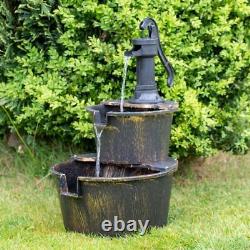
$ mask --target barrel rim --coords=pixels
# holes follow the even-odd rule
[[[77,180],[86,182],[99,183],[104,183],[102,182],[109,183],[121,183],[134,181],[138,181],[154,179],[162,177],[166,175],[170,175],[175,171],[162,170],[160,171],[159,169],[159,172],[151,174],[140,175],[136,176],[118,177],[94,177],[96,176],[91,177],[83,176],[79,176],[78,175]],[[58,166],[60,164],[57,164],[53,166],[51,170],[52,174],[56,175],[57,176],[66,175],[63,173],[59,172],[54,169],[54,167]]]
[[[178,103],[174,101],[164,101],[163,103],[155,104],[134,104],[127,101],[124,102],[124,107],[126,108],[137,109],[137,111],[124,111],[122,112],[109,110],[111,111],[106,111],[106,116],[136,116],[154,116],[160,114],[171,114],[177,111],[178,111]],[[99,109],[102,107],[119,107],[120,103],[120,102],[116,100],[111,100],[113,101],[106,101],[96,105],[87,106],[86,109],[88,111],[94,113],[101,110]],[[147,111],[140,111],[140,109],[151,109]]]
[[[157,171],[156,173],[141,175],[134,176],[116,177],[100,177],[90,176],[92,177],[86,176],[79,176],[78,175],[77,180],[81,181],[90,182],[107,182],[105,183],[124,182],[137,181],[148,180],[157,178],[162,177],[166,175],[172,175],[177,169],[178,161],[173,159],[174,163],[174,165],[172,161],[172,163],[168,168],[162,169],[153,169],[152,167],[152,171]],[[71,158],[71,160],[63,162],[56,164],[51,167],[51,173],[54,175],[58,176],[65,175],[65,174],[54,169],[62,164],[74,162],[76,160]],[[85,163],[92,163],[93,165],[93,159],[92,161],[87,153],[85,158],[90,160],[82,161],[83,165]],[[142,168],[149,168],[150,170],[150,164],[148,164],[148,167],[144,165],[138,165]]]

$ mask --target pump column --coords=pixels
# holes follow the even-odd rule
[[[159,96],[156,85],[155,80],[155,71],[154,56],[156,56],[158,52],[158,39],[153,38],[143,38],[139,39],[134,39],[133,42],[134,47],[133,50],[133,54],[136,58],[136,67],[137,83],[134,98],[128,102],[132,103],[157,103],[162,102],[162,98]]]

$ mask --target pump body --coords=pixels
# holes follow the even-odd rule
[[[172,87],[174,74],[173,68],[165,56],[162,50],[159,37],[157,24],[153,19],[149,18],[145,18],[140,25],[140,29],[148,29],[149,33],[149,37],[136,39],[132,39],[133,47],[130,51],[125,51],[125,56],[136,57],[136,69],[137,83],[134,97],[128,102],[132,103],[143,104],[147,103],[152,104],[163,103],[164,101],[159,95],[156,84],[155,79],[155,69],[154,58],[157,54],[160,57],[161,61],[165,68],[168,73],[168,85]]]

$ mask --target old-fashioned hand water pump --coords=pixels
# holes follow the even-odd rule
[[[161,47],[157,24],[154,19],[150,18],[145,18],[140,24],[140,29],[143,30],[148,29],[148,37],[135,39],[132,40],[133,44],[132,50],[125,52],[125,56],[136,57],[136,69],[137,83],[134,98],[128,101],[131,103],[148,103],[150,104],[161,103],[165,101],[159,96],[155,80],[155,71],[154,56],[158,55],[168,74],[167,82],[169,86],[173,85],[174,72],[172,67],[168,60],[165,56]]]

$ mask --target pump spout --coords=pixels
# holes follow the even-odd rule
[[[125,51],[124,56],[131,57],[135,56],[133,54],[133,50],[134,49]]]
[[[140,49],[136,49],[134,46],[134,48],[128,51],[125,51],[124,55],[128,57],[137,57],[142,55],[142,51]]]

